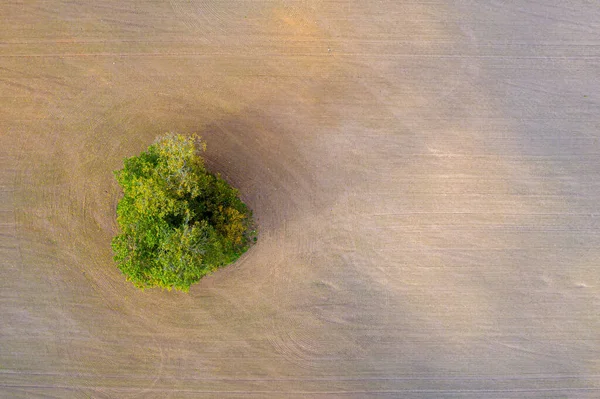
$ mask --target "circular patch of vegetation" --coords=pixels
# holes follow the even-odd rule
[[[139,288],[157,287],[187,291],[191,285],[218,268],[230,264],[239,258],[256,239],[253,227],[252,213],[238,197],[238,192],[219,176],[207,171],[200,153],[206,149],[206,145],[197,138],[173,134],[162,136],[144,152],[124,161],[124,168],[114,172],[124,194],[117,207],[117,221],[121,232],[111,240],[118,268]]]

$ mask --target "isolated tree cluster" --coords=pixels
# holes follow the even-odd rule
[[[117,206],[117,221],[120,228],[119,234],[113,238],[112,245],[119,269],[139,288],[158,287],[188,291],[190,286],[207,274],[238,259],[249,247],[256,238],[254,234],[252,215],[247,206],[239,199],[238,192],[219,176],[207,171],[200,153],[207,148],[198,138],[172,134],[161,137],[144,152],[124,161],[124,168],[114,173],[125,194]]]

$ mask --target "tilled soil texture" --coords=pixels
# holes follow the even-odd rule
[[[595,1],[425,1],[41,0],[0,1],[0,396],[8,398],[303,398],[307,397],[474,398],[600,398],[600,8]],[[166,131],[199,134],[208,142],[207,165],[237,187],[254,212],[260,228],[259,242],[235,264],[204,279],[187,293],[136,290],[114,266],[109,242],[116,231],[115,206],[121,194],[111,172]]]

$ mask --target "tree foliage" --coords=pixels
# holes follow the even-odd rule
[[[238,196],[238,191],[227,184],[222,178],[207,171],[199,151],[205,151],[205,144],[196,137],[185,137],[181,135],[168,134],[160,138],[143,153],[125,160],[123,169],[114,172],[124,194],[117,207],[117,221],[120,228],[119,234],[113,238],[112,245],[119,269],[139,288],[158,287],[188,291],[191,284],[218,268],[233,262],[246,251],[251,243],[255,239],[251,212]]]

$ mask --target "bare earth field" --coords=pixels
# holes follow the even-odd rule
[[[0,2],[0,394],[1,398],[338,398],[600,398],[600,8],[597,1],[353,0],[11,0]],[[116,230],[115,207],[121,194],[112,174],[127,156],[136,155],[163,132],[199,133],[208,142],[207,165],[238,187],[260,223],[260,241],[237,263],[202,280],[187,293],[136,290],[113,265],[110,241]]]

